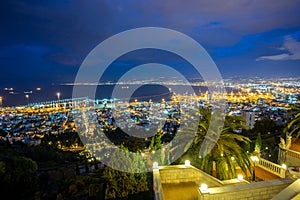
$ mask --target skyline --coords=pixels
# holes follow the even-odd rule
[[[189,79],[188,82],[169,79],[170,80],[165,79],[168,77],[156,77],[152,79],[143,79],[143,77],[138,77],[138,79],[124,80],[120,80],[116,82],[111,81],[107,82],[89,82],[67,83],[57,85],[53,85],[43,88],[27,88],[27,90],[22,90],[22,88],[4,88],[0,93],[0,106],[4,107],[9,106],[21,106],[34,103],[39,103],[49,101],[64,100],[73,98],[72,93],[73,87],[79,87],[89,91],[92,86],[97,86],[97,90],[95,99],[109,99],[114,97],[118,99],[113,93],[114,90],[121,92],[119,95],[123,96],[129,92],[129,94],[133,87],[134,92],[131,97],[126,97],[132,100],[135,99],[143,100],[145,98],[152,97],[159,101],[165,96],[166,98],[173,93],[201,96],[208,93],[207,87],[210,86],[214,87],[219,82],[205,82],[201,79]],[[224,79],[223,82],[227,95],[239,94],[239,95],[250,92],[248,97],[252,97],[256,93],[263,94],[268,93],[279,97],[284,94],[290,96],[287,98],[293,98],[294,95],[299,96],[300,78],[275,78],[269,79],[254,77],[256,78],[240,78]],[[79,98],[93,98],[91,95],[85,94]],[[184,90],[187,86],[191,86],[192,91]],[[282,94],[277,94],[278,92]]]
[[[41,87],[73,82],[77,72],[83,60],[94,47],[106,39],[118,33],[129,29],[149,26],[169,28],[184,33],[199,42],[207,51],[215,62],[224,78],[236,76],[241,77],[295,77],[300,76],[300,23],[298,19],[300,15],[300,1],[290,1],[281,2],[241,0],[223,2],[222,6],[219,1],[192,1],[184,4],[180,1],[165,2],[153,1],[149,2],[143,1],[134,2],[122,1],[91,1],[87,4],[83,1],[24,1],[15,0],[1,3],[1,26],[5,28],[0,31],[0,63],[2,72],[0,78],[1,87]],[[156,61],[182,71],[189,67],[187,62],[167,52],[146,49],[144,50],[131,52],[115,60],[107,74],[107,79],[115,79],[134,66]],[[188,70],[185,75],[192,79],[193,72]]]

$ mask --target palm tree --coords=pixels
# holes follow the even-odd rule
[[[295,136],[297,139],[300,135],[300,106],[298,105],[292,107],[289,113],[290,116],[293,116],[291,120],[287,123],[287,125],[284,130],[285,133],[291,136]]]
[[[204,157],[198,157],[200,148],[209,137],[206,136],[211,118],[211,110],[203,108],[200,111],[201,118],[199,123],[197,132],[193,143],[187,152],[184,157],[192,158],[192,164],[197,167],[209,174],[213,174],[214,163],[215,163],[216,177],[223,180],[237,177],[236,176],[236,166],[239,166],[244,173],[247,174],[247,170],[251,171],[251,163],[249,159],[249,156],[246,152],[241,146],[250,142],[250,139],[244,136],[238,134],[234,132],[236,129],[243,128],[247,128],[241,123],[245,120],[241,119],[243,118],[227,116],[225,119],[224,126],[214,146],[211,151],[207,153]]]

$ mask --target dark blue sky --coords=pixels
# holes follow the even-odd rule
[[[216,63],[223,77],[236,76],[258,76],[277,77],[300,76],[300,0],[200,0],[182,1],[176,0],[164,1],[160,0],[154,1],[99,0],[75,0],[30,0],[26,1],[16,0],[7,0],[0,3],[0,65],[1,69],[0,78],[0,87],[32,87],[72,82],[82,61],[93,48],[107,38],[122,31],[134,28],[150,26],[170,28],[181,32],[193,38],[203,45]],[[158,61],[183,69],[186,65],[172,55],[144,52],[124,56],[117,61],[115,65],[127,66],[133,63],[141,63],[151,60],[151,56],[156,55]]]

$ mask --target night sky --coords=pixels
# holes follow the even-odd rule
[[[0,78],[0,86],[2,91],[4,87],[25,88],[43,87],[48,85],[72,82],[80,65],[89,52],[102,41],[115,34],[129,29],[148,26],[170,28],[181,32],[191,37],[200,43],[209,53],[217,65],[223,77],[242,76],[281,77],[300,76],[300,0],[199,0],[183,1],[141,0],[137,1],[93,0],[30,0],[26,1],[16,0],[5,0],[0,2],[0,65],[1,69]],[[182,61],[169,54],[145,51],[133,53],[128,56],[124,56],[116,61],[114,65],[127,67],[138,63],[148,62],[152,55],[157,56],[157,60],[178,68],[184,68]]]

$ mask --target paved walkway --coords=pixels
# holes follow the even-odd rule
[[[197,187],[196,183],[191,182],[188,182],[186,183],[177,183],[162,184],[164,199],[169,200],[197,200],[198,198],[198,185]]]

